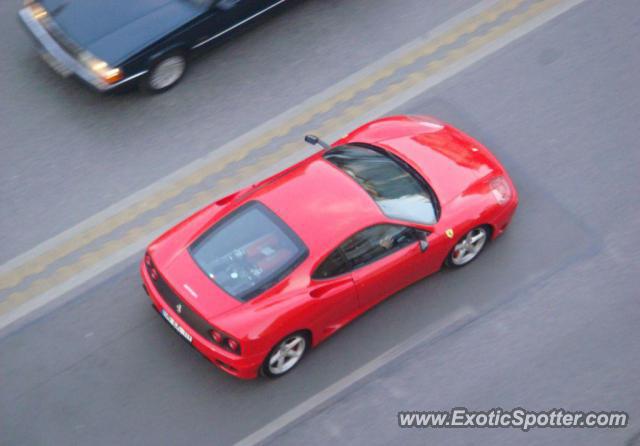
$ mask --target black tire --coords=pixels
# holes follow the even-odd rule
[[[478,258],[489,242],[491,235],[491,228],[486,225],[480,225],[470,230],[459,239],[449,253],[445,261],[445,265],[453,269],[461,268],[469,264]],[[466,258],[461,255],[462,250],[460,245],[465,244],[465,241],[467,246],[475,248],[474,249],[473,255]],[[475,245],[468,242],[480,234],[482,234],[482,238],[477,241]],[[465,251],[470,254],[471,254],[471,251]]]
[[[185,74],[188,66],[187,53],[181,50],[176,50],[167,53],[152,62],[150,66],[149,71],[144,77],[141,84],[142,89],[146,92],[153,94],[163,93],[174,87],[181,81]],[[165,76],[163,79],[161,70],[165,70]],[[170,70],[175,70],[175,74],[171,75]]]
[[[260,371],[263,376],[273,379],[281,377],[287,374],[297,366],[303,358],[309,349],[310,345],[310,339],[309,334],[303,331],[299,331],[286,336],[275,345],[266,357],[261,367]],[[280,351],[282,346],[288,342],[290,342],[294,339],[302,339],[302,350],[294,363],[289,366],[283,371],[279,373],[270,365],[272,358]]]

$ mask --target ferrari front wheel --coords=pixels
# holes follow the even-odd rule
[[[473,261],[482,251],[485,247],[489,238],[489,232],[486,226],[478,226],[469,231],[465,236],[460,239],[453,248],[446,259],[446,263],[448,267],[458,268],[466,265]]]
[[[284,375],[294,368],[302,358],[306,352],[309,344],[307,336],[302,332],[298,332],[290,335],[285,338],[275,346],[265,360],[262,366],[262,374],[270,378],[276,378]]]

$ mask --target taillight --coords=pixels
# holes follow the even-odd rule
[[[224,340],[224,339],[223,335],[220,332],[213,330],[212,329],[210,333],[213,340],[215,342],[218,344],[222,344]]]
[[[215,329],[211,329],[209,333],[214,343],[227,350],[240,355],[240,345],[238,341],[234,339]]]
[[[500,205],[504,205],[510,201],[512,196],[512,192],[508,182],[503,176],[492,179],[490,183],[491,190],[493,195],[496,200]]]
[[[147,253],[145,253],[144,260],[147,270],[152,280],[157,281],[159,277],[159,274],[154,265],[150,255]]]
[[[236,352],[239,350],[239,343],[236,341],[230,338],[229,337],[226,341],[226,343],[228,347],[231,351]]]

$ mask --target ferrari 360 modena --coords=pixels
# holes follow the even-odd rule
[[[426,116],[399,116],[380,119],[363,126],[331,145],[309,135],[306,142],[322,145],[322,150],[278,174],[214,202],[172,228],[149,245],[140,266],[144,287],[158,312],[188,342],[220,369],[239,378],[280,377],[293,369],[312,346],[316,346],[364,312],[400,290],[446,266],[459,269],[476,259],[486,246],[506,230],[518,205],[518,196],[512,180],[497,159],[482,144],[448,124]]]

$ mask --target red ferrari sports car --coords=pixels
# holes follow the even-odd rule
[[[427,116],[399,116],[377,120],[357,129],[331,146],[309,135],[306,142],[323,145],[321,151],[278,174],[217,201],[194,214],[151,243],[140,266],[144,286],[156,309],[183,338],[221,369],[239,378],[280,377],[294,368],[310,347],[315,346],[371,307],[405,287],[439,270],[444,265],[457,269],[475,260],[489,241],[499,236],[507,227],[519,202],[516,190],[505,169],[482,144],[449,125]]]

